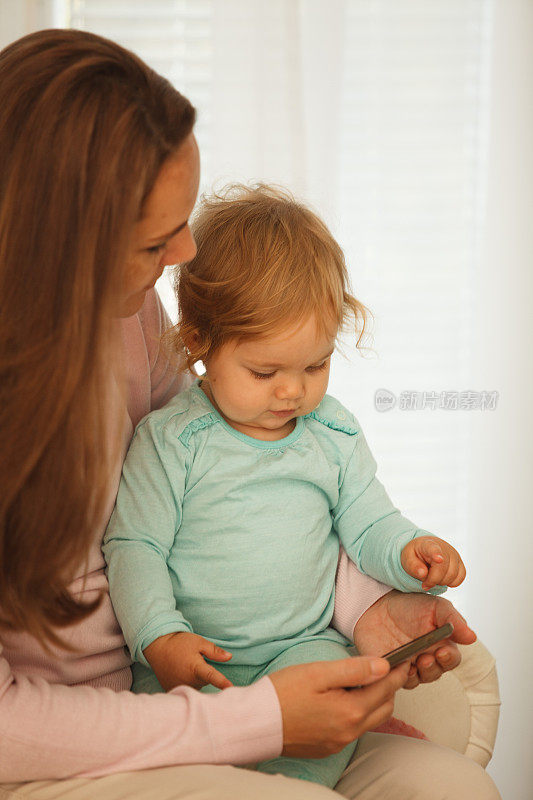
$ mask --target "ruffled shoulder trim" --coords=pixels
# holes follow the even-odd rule
[[[138,426],[149,425],[152,431],[152,435],[167,436],[178,439],[187,448],[194,433],[220,421],[208,402],[194,385],[181,392],[173,398],[161,409],[151,412]]]
[[[209,413],[191,420],[182,431],[178,438],[186,448],[188,446],[190,439],[197,431],[204,429],[218,422],[218,418],[215,413]]]
[[[352,436],[358,433],[360,429],[357,419],[337,400],[333,396],[326,395],[315,410],[306,415],[305,419],[313,419],[329,428],[346,434]]]

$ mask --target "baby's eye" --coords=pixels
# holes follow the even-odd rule
[[[275,372],[267,373],[263,373],[255,371],[251,369],[250,370],[251,374],[257,379],[268,379],[274,376]]]
[[[316,372],[326,368],[328,362],[327,358],[326,361],[325,361],[319,365],[313,365],[306,368],[307,373],[308,372]]]

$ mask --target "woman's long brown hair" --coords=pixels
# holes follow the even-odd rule
[[[43,642],[62,643],[54,629],[80,621],[97,606],[80,603],[67,591],[68,582],[81,573],[97,528],[101,524],[110,478],[118,456],[119,422],[113,411],[112,376],[118,350],[116,312],[128,239],[162,165],[192,130],[196,113],[188,101],[133,54],[107,39],[73,29],[41,31],[14,42],[0,54],[0,628],[28,631]]]

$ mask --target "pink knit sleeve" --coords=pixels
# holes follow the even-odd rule
[[[334,613],[331,625],[353,642],[353,632],[356,624],[365,611],[392,588],[360,572],[346,554],[345,550],[341,547],[336,577],[335,598],[335,604]]]
[[[168,694],[141,695],[88,686],[69,686],[48,683],[43,679],[14,676],[0,650],[0,782],[8,782],[75,777],[95,777],[118,772],[179,764],[206,763],[246,764],[280,755],[282,744],[282,724],[280,707],[273,684],[267,676],[249,687],[228,689],[216,694],[203,694],[188,687],[178,687]]]

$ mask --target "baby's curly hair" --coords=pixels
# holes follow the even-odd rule
[[[314,313],[321,333],[334,321],[339,332],[352,320],[359,345],[364,335],[370,311],[348,291],[349,281],[343,252],[323,222],[309,209],[297,201],[287,190],[264,184],[249,186],[234,183],[217,194],[203,197],[191,227],[198,247],[196,257],[188,264],[176,266],[173,277],[179,309],[179,320],[166,337],[175,353],[186,353],[187,368],[196,375],[195,364],[199,361],[205,362],[219,347],[233,339],[243,340],[283,331],[302,322]]]

